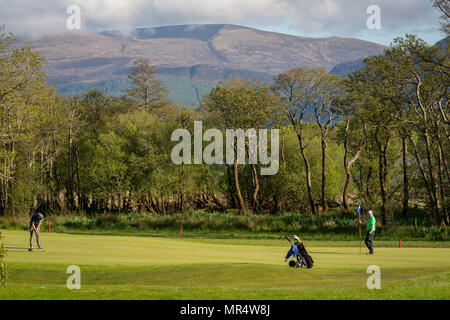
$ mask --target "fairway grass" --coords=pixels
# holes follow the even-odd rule
[[[376,248],[376,254],[372,256],[359,253],[359,247],[333,247],[306,243],[308,251],[314,257],[315,265],[313,269],[291,269],[283,260],[289,248],[287,241],[252,240],[247,243],[241,239],[237,242],[203,241],[194,239],[184,240],[150,237],[60,234],[42,234],[42,243],[46,252],[8,252],[6,259],[9,275],[8,286],[0,289],[0,299],[239,299],[450,299],[450,248]],[[5,245],[22,247],[28,242],[28,233],[21,231],[2,231]],[[69,265],[78,265],[81,269],[81,290],[70,290],[66,288],[67,275],[66,270]],[[366,280],[370,275],[365,272],[370,265],[378,265],[381,270],[381,290],[367,290]]]

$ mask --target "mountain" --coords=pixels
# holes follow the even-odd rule
[[[450,36],[447,37],[437,42],[435,45],[440,47],[447,51],[448,51],[448,44],[450,40]]]
[[[364,64],[364,59],[358,59],[356,60],[350,61],[338,64],[331,69],[330,73],[338,75],[342,77],[346,77],[351,73],[361,68]]]
[[[262,79],[269,82],[277,73],[285,71],[297,66],[325,67],[329,71],[336,65],[348,61],[360,60],[368,56],[381,53],[385,47],[381,45],[357,39],[333,37],[329,38],[309,38],[259,30],[242,26],[223,24],[212,24],[208,25],[183,25],[141,28],[137,28],[128,34],[112,31],[98,33],[72,32],[56,36],[47,36],[34,40],[21,39],[22,43],[31,43],[48,62],[45,70],[61,92],[69,94],[99,85],[109,93],[118,94],[124,91],[129,84],[126,77],[133,67],[133,60],[139,57],[149,58],[152,65],[156,67],[159,75],[171,92],[171,97],[178,102],[197,105],[202,93],[206,92],[219,81],[234,76]]]
[[[349,61],[342,63],[338,64],[331,69],[330,73],[336,74],[342,76],[342,77],[346,77],[351,73],[361,68],[364,64],[364,59],[356,59],[358,60]],[[448,50],[448,44],[450,37],[447,37],[443,39],[434,44],[440,47],[444,49],[444,50]]]

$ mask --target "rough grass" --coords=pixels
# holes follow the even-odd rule
[[[306,245],[316,264],[312,269],[290,269],[283,260],[288,248],[287,242],[279,240],[252,240],[247,243],[242,238],[227,243],[211,240],[183,240],[149,237],[52,234],[41,234],[45,252],[9,252],[6,259],[9,273],[8,287],[0,289],[0,299],[307,299],[450,299],[450,248],[377,248],[374,257],[359,253],[359,247],[315,246],[313,242]],[[68,290],[65,286],[67,277],[66,268],[74,264],[81,267],[82,290]],[[366,270],[369,265],[378,265],[381,269],[382,290],[367,290],[366,285],[367,275]],[[22,246],[27,243],[27,233],[20,231],[4,231],[5,241],[8,246]]]
[[[308,214],[285,213],[277,215],[264,215],[246,216],[223,212],[209,212],[195,211],[182,214],[156,215],[146,213],[112,214],[105,214],[90,216],[84,214],[52,216],[47,217],[42,228],[47,228],[49,219],[54,232],[83,233],[137,234],[141,233],[150,234],[173,233],[181,228],[192,235],[197,234],[214,234],[216,238],[222,234],[243,234],[246,238],[251,237],[272,238],[281,232],[292,234],[300,234],[306,239],[341,240],[354,240],[358,238],[358,230],[357,217],[351,214],[333,213],[326,215],[315,216]],[[407,240],[411,239],[429,241],[449,241],[449,227],[436,227],[428,222],[422,214],[416,225],[409,220],[400,219],[389,227],[378,226],[376,235],[378,239],[391,240]],[[0,217],[0,228],[14,230],[27,230],[29,216],[16,217]],[[364,236],[365,222],[363,222],[362,231]]]

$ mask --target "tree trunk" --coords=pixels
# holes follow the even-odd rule
[[[81,191],[81,182],[79,172],[80,172],[79,157],[79,147],[77,143],[75,146],[75,171],[77,182],[77,190],[76,190],[78,198],[78,209],[82,208],[83,206],[84,198]]]
[[[433,158],[431,150],[431,145],[429,137],[428,130],[425,128],[424,134],[425,142],[427,157],[430,180],[430,185],[433,196],[434,203],[432,204],[434,208],[435,215],[436,221],[437,223],[441,223],[442,219],[440,209],[440,203],[437,191],[435,173],[435,171],[432,158]]]
[[[322,205],[323,213],[326,214],[328,210],[328,206],[326,194],[326,150],[327,146],[326,141],[326,137],[322,136],[322,197],[321,202],[322,200]]]
[[[352,178],[350,168],[346,162],[346,160],[344,160],[344,164],[346,175],[346,179],[343,191],[343,204],[345,211],[350,212],[350,208],[348,200],[348,195],[350,187],[351,179]]]
[[[385,174],[384,161],[384,154],[380,152],[379,159],[379,175],[380,193],[382,201],[381,209],[382,213],[382,221],[385,226],[388,222],[387,215],[386,201],[387,203],[386,188]]]
[[[238,201],[239,208],[240,213],[245,213],[246,209],[245,207],[245,203],[241,192],[239,184],[238,169],[238,161],[237,156],[234,160],[233,168],[233,172],[234,182],[236,194]]]
[[[446,196],[444,184],[444,174],[442,166],[443,160],[441,149],[438,149],[438,175],[439,189],[439,193],[441,204],[440,220],[440,224],[445,226],[449,224],[448,218],[448,214],[446,204]]]
[[[415,158],[420,172],[425,185],[426,189],[428,193],[430,204],[433,206],[435,200],[433,198],[433,194],[431,188],[430,183],[426,175],[425,169],[423,167],[421,159],[419,155],[419,152],[415,143],[412,138],[410,140],[412,144]]]
[[[349,131],[350,123],[350,119],[347,119],[346,123],[344,143],[344,166],[346,174],[346,180],[343,192],[343,201],[344,209],[348,212],[350,212],[350,207],[348,201],[348,194],[350,189],[350,185],[352,180],[352,174],[350,169],[352,165],[359,157],[364,147],[365,143],[365,136],[360,141],[358,147],[354,156],[350,160],[351,153],[349,149],[349,141],[350,135]],[[360,172],[360,179],[362,178],[362,174]],[[364,134],[365,132],[365,125],[364,127]],[[362,187],[362,181],[361,184]]]
[[[408,216],[409,198],[409,193],[408,172],[408,155],[407,142],[407,138],[406,136],[402,136],[402,151],[403,173],[403,197],[402,214],[403,218],[407,218]]]
[[[308,196],[312,214],[317,215],[317,210],[313,196],[312,191],[311,174],[311,170],[309,162],[306,154],[304,148],[302,137],[299,133],[297,136],[298,136],[300,147],[301,153],[304,160],[305,165],[306,181]]]
[[[72,128],[72,124],[70,124],[69,133],[69,160],[68,167],[69,165],[68,172],[68,184],[69,204],[69,210],[73,210],[74,206],[74,200],[73,179],[73,143]]]
[[[389,134],[385,139],[384,143],[382,144],[378,136],[379,131],[377,130],[375,137],[378,148],[378,152],[379,168],[378,167],[379,178],[380,192],[382,203],[381,207],[382,215],[382,223],[389,225],[391,221],[390,220],[389,214],[387,206],[387,188],[386,184],[387,180],[387,151],[389,146],[390,140]]]
[[[259,181],[257,173],[256,166],[253,164],[251,164],[252,176],[252,182],[254,190],[253,189],[252,200],[252,205],[253,213],[256,213],[259,209],[258,195],[259,191]]]
[[[237,205],[237,200],[235,194],[236,194],[234,189],[235,189],[234,185],[233,170],[231,166],[227,166],[227,170],[228,182],[229,189],[228,191],[229,199],[231,208],[237,208],[238,204]]]
[[[12,196],[10,198],[10,206],[9,211],[14,214],[15,212],[15,197],[13,196],[15,192],[15,175],[14,173],[11,177],[11,178],[9,181],[9,192]],[[14,155],[15,151],[15,143],[16,142],[12,141],[11,146],[11,154]],[[11,168],[15,168],[14,167],[13,157],[11,160]]]

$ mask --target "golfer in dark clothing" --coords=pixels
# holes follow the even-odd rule
[[[40,236],[39,238],[40,227],[42,223],[44,216],[43,214],[39,213],[34,213],[31,218],[30,223],[30,246],[29,251],[33,251],[33,233],[37,234],[36,235],[36,240],[38,247],[39,251],[43,249],[40,244]]]
[[[371,210],[369,210],[367,214],[369,215],[369,218],[367,228],[367,232],[365,240],[365,243],[368,249],[369,249],[369,253],[367,254],[373,254],[373,237],[375,232],[376,226],[376,220]]]

